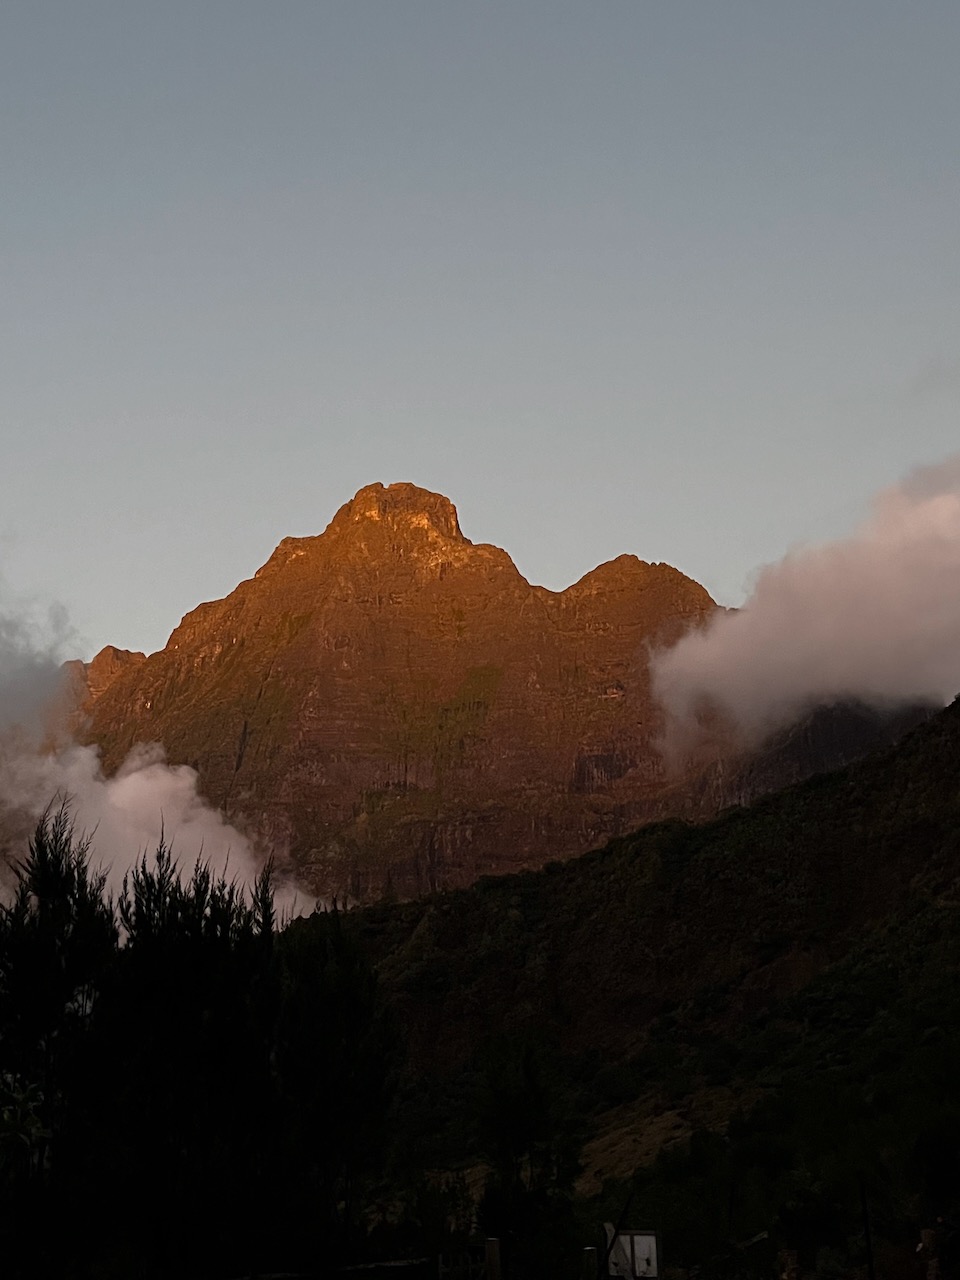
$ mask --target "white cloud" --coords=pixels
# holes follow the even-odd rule
[[[816,704],[854,697],[878,706],[921,700],[943,705],[960,691],[960,455],[912,473],[899,485],[878,495],[869,518],[852,536],[832,543],[799,549],[760,571],[752,594],[742,610],[718,616],[703,630],[686,635],[674,648],[652,656],[653,687],[667,711],[673,733],[688,731],[707,707],[731,719],[748,742],[756,742]]]

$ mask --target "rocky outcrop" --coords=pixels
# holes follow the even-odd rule
[[[672,567],[622,555],[558,594],[527,583],[504,550],[465,539],[450,501],[406,483],[364,487],[318,537],[285,539],[258,573],[221,601],[203,604],[185,617],[163,650],[146,658],[104,650],[87,669],[86,739],[100,744],[107,769],[116,767],[136,742],[161,741],[170,759],[197,767],[206,796],[291,855],[316,889],[366,898],[390,891],[410,895],[579,852],[656,815],[663,781],[653,741],[661,726],[646,674],[648,646],[670,640],[711,613],[715,605],[704,589]]]
[[[123,650],[108,644],[88,663],[73,661],[66,663],[67,674],[76,693],[77,700],[86,708],[90,708],[118,676],[138,666],[145,661],[145,654],[138,651]]]
[[[290,853],[304,879],[318,892],[369,900],[385,893],[413,896],[582,852],[653,819],[678,815],[697,820],[852,758],[896,737],[910,723],[844,707],[820,714],[748,760],[716,745],[667,778],[656,743],[664,726],[649,685],[648,653],[708,619],[717,607],[702,587],[672,567],[622,555],[558,594],[526,582],[503,549],[469,542],[448,499],[406,483],[360,489],[319,536],[284,539],[264,566],[223,600],[202,604],[184,618],[164,649],[148,658],[108,647],[76,675],[84,702],[81,737],[100,745],[106,769],[116,768],[136,743],[161,741],[171,762],[193,765],[208,798],[274,849]]]

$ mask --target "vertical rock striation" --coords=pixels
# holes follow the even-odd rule
[[[646,671],[648,645],[670,641],[716,608],[705,590],[674,568],[622,555],[558,594],[527,583],[504,550],[465,539],[450,500],[408,484],[362,488],[318,537],[284,539],[262,569],[223,600],[201,605],[184,618],[163,650],[146,658],[106,650],[88,667],[85,740],[98,742],[109,770],[138,742],[161,741],[172,762],[193,764],[209,799],[287,850],[316,889],[368,898],[387,892],[412,895],[576,853],[664,812],[665,789],[654,741],[661,727]]]

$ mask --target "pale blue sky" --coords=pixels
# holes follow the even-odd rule
[[[795,544],[849,529],[874,490],[960,446],[960,7],[955,0],[782,0],[336,0],[7,1],[0,14],[0,569],[11,593],[67,605],[84,657],[105,644],[158,649],[184,612],[252,575],[282,536],[316,534],[361,484],[408,479],[452,498],[468,538],[504,545],[527,578],[558,590],[621,551],[677,564],[725,603],[739,603],[751,571]]]

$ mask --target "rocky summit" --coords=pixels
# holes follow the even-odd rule
[[[898,737],[907,725],[834,708],[826,721],[793,731],[757,759],[692,759],[683,778],[666,777],[656,743],[663,721],[649,685],[648,653],[707,619],[718,608],[703,588],[674,568],[623,554],[558,594],[526,582],[504,550],[466,539],[451,501],[410,484],[373,484],[339,510],[323,535],[284,539],[264,566],[223,600],[203,604],[184,617],[163,650],[148,657],[108,647],[90,663],[73,665],[72,684],[82,706],[80,738],[100,745],[108,772],[138,743],[162,742],[171,763],[193,765],[208,799],[271,849],[290,855],[303,881],[320,894],[366,900],[392,894],[408,897],[577,854],[653,819],[678,815],[699,820]]]
[[[526,582],[504,550],[466,539],[451,501],[408,483],[362,488],[319,536],[284,539],[264,566],[223,600],[203,604],[184,617],[163,650],[148,657],[107,650],[86,667],[84,740],[98,743],[109,771],[139,742],[162,742],[171,761],[196,767],[206,797],[290,856],[315,889],[365,899],[388,893],[410,896],[579,852],[663,812],[665,785],[654,740],[661,726],[646,674],[648,645],[670,641],[715,610],[707,591],[674,568],[622,555],[558,594]]]

